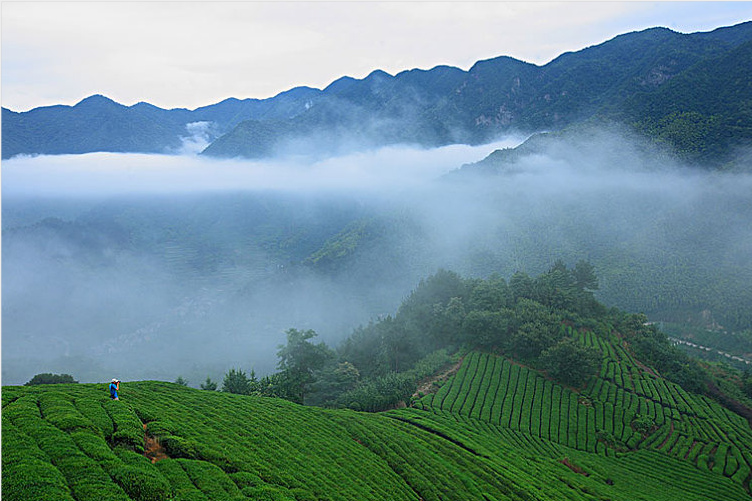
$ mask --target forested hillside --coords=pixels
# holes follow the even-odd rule
[[[37,108],[24,112],[16,112],[2,107],[2,158],[8,158],[20,154],[77,154],[100,151],[111,152],[178,153],[184,141],[192,135],[190,124],[197,124],[206,129],[206,140],[212,140],[231,129],[244,120],[272,119],[287,118],[300,112],[312,97],[318,95],[321,91],[300,86],[267,99],[240,99],[229,98],[218,103],[192,110],[182,109],[165,109],[143,102],[127,107],[101,95],[89,96],[73,106],[61,105]]]

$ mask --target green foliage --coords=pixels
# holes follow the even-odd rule
[[[143,425],[139,418],[132,409],[131,404],[126,404],[122,401],[109,400],[104,405],[105,409],[112,420],[115,430],[110,439],[113,444],[120,445],[130,448],[138,452],[144,452],[144,444]]]
[[[665,334],[661,332],[653,325],[648,325],[645,315],[624,315],[617,319],[617,327],[627,338],[637,358],[650,365],[654,366],[665,376],[690,391],[702,393],[707,390],[708,377],[704,370],[693,360],[689,359],[686,353],[671,344]]]
[[[634,430],[640,433],[644,436],[646,436],[653,432],[655,427],[655,422],[653,418],[647,415],[643,415],[637,414],[630,424]]]
[[[3,389],[3,486],[10,499],[78,499],[179,499],[190,500],[229,499],[406,499],[586,499],[643,500],[742,499],[752,460],[752,433],[744,418],[690,388],[706,374],[691,359],[677,357],[663,334],[645,322],[645,317],[603,309],[589,299],[587,272],[577,285],[576,275],[559,262],[547,274],[529,281],[528,297],[517,294],[500,278],[464,280],[445,272],[423,283],[396,314],[359,331],[365,341],[375,333],[383,336],[366,346],[376,349],[376,366],[364,376],[356,363],[342,360],[343,353],[353,354],[362,364],[367,354],[351,345],[335,355],[322,344],[312,345],[313,331],[288,330],[288,344],[280,348],[281,372],[260,379],[233,369],[228,376],[242,381],[243,393],[201,391],[170,383],[127,383],[124,401],[110,401],[100,385],[34,386]],[[418,381],[435,374],[452,362],[453,340],[465,343],[458,372],[430,393],[412,398]],[[306,402],[365,411],[390,411],[379,414],[357,413],[347,409],[318,409],[260,395],[300,399],[295,370],[310,377]],[[151,464],[144,456],[146,437],[156,437],[169,458]],[[414,351],[402,360],[384,349],[397,341]],[[483,339],[498,352],[474,351]],[[31,483],[28,491],[10,476],[15,474]],[[527,356],[524,367],[506,356]],[[448,336],[447,325],[467,328]],[[388,370],[397,359],[402,372]]]
[[[540,365],[546,368],[548,374],[556,380],[577,387],[581,386],[590,376],[595,374],[600,365],[602,358],[600,351],[594,348],[584,346],[571,337],[563,339],[553,346],[545,350],[541,355]]]
[[[461,329],[463,335],[462,339],[469,344],[484,348],[503,347],[508,347],[510,344],[510,315],[509,311],[501,311],[473,310],[465,316]]]
[[[131,499],[141,501],[160,501],[171,497],[172,491],[169,483],[159,471],[155,469],[145,457],[128,450],[119,449],[115,452],[124,464],[112,468],[108,472],[114,481],[121,486]]]
[[[62,374],[42,373],[36,375],[24,385],[28,386],[46,384],[76,383],[79,381],[74,380],[72,376],[68,374]]]
[[[330,363],[319,371],[315,372],[315,382],[312,386],[311,394],[306,402],[311,405],[328,406],[333,406],[340,395],[353,389],[356,385],[360,377],[359,372],[355,366],[348,362],[341,362],[337,363]]]
[[[317,251],[306,259],[305,263],[321,269],[333,269],[338,261],[356,252],[361,245],[375,232],[384,231],[381,229],[377,228],[377,223],[372,218],[364,218],[355,221],[344,228],[341,232],[325,242],[323,246]]]
[[[506,354],[547,372],[556,381],[575,386],[584,385],[601,363],[601,346],[587,346],[575,339],[576,328],[593,330],[606,337],[613,328],[623,335],[634,355],[689,391],[703,393],[707,391],[707,375],[703,369],[670,343],[664,334],[648,324],[645,315],[629,315],[614,309],[609,310],[595,300],[591,292],[599,287],[593,265],[581,260],[571,269],[559,260],[548,271],[535,278],[517,272],[508,283],[496,275],[487,280],[461,278],[456,274],[442,270],[423,281],[403,303],[394,317],[389,316],[358,329],[342,344],[337,354],[338,363],[349,362],[361,374],[358,388],[341,386],[343,399],[336,398],[337,391],[332,367],[312,376],[321,379],[318,388],[332,391],[310,401],[314,404],[348,406],[359,409],[386,409],[403,401],[402,392],[382,392],[383,384],[377,379],[405,373],[419,360],[437,349],[456,350],[459,343],[470,349],[477,348]],[[400,378],[407,385],[410,378]]]
[[[184,386],[188,386],[188,382],[181,376],[177,376],[179,377],[175,380],[175,383]]]
[[[200,501],[253,499],[292,500],[383,500],[498,499],[554,501],[562,499],[665,500],[745,499],[742,483],[749,471],[746,456],[752,446],[752,434],[720,407],[687,393],[680,398],[692,405],[681,412],[704,409],[702,418],[681,414],[683,430],[693,426],[728,437],[723,448],[710,442],[696,463],[663,449],[614,454],[630,426],[617,437],[615,431],[597,433],[594,421],[605,423],[599,416],[589,423],[601,400],[594,390],[587,399],[553,384],[537,372],[488,353],[469,352],[458,374],[435,395],[425,396],[419,407],[372,414],[305,407],[281,400],[196,390],[169,383],[129,382],[127,402],[110,402],[97,384],[63,388],[25,387],[8,389],[15,398],[3,402],[3,499],[46,500],[146,500],[167,499]],[[75,409],[90,408],[80,402],[104,404],[122,426],[129,427],[130,416],[148,416],[147,433],[158,437],[170,457],[152,464],[142,454],[99,434],[100,427],[75,427],[65,432],[49,422],[39,408],[65,410],[75,400]],[[436,352],[416,366],[424,374],[449,360],[446,352]],[[615,354],[611,361],[628,362],[611,336],[601,352]],[[667,404],[680,396],[678,386],[661,390],[660,399]],[[591,331],[576,333],[585,345],[606,340]],[[551,407],[540,402],[560,402],[558,421],[554,421]],[[585,476],[559,463],[564,458],[589,474]],[[553,442],[545,437],[551,429],[564,429]],[[625,402],[611,407],[625,413],[630,405]],[[654,381],[649,375],[638,380]]]
[[[320,370],[328,360],[332,358],[333,354],[323,342],[315,345],[308,340],[318,335],[312,329],[302,331],[292,328],[286,331],[287,339],[287,345],[280,345],[277,354],[279,359],[278,368],[285,373],[288,387],[288,394],[292,396],[293,400],[302,403],[312,384],[315,380],[313,376],[314,371]]]
[[[224,376],[222,391],[230,393],[245,395],[251,394],[252,390],[251,381],[245,373],[240,369],[232,369]]]
[[[212,391],[216,391],[218,386],[216,382],[214,382],[208,375],[205,382],[200,384],[201,389],[203,390]]]
[[[356,410],[374,412],[393,408],[408,401],[415,388],[415,379],[411,375],[394,373],[369,379],[363,382],[355,388],[340,395],[335,404]]]

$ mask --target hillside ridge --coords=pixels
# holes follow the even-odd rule
[[[84,153],[92,151],[167,152],[179,150],[188,122],[212,121],[216,130],[204,153],[209,156],[258,158],[287,152],[335,154],[343,149],[404,143],[434,146],[458,143],[481,144],[510,131],[531,133],[542,130],[558,130],[599,115],[635,126],[640,133],[653,134],[656,121],[666,143],[704,159],[750,139],[750,118],[743,112],[712,107],[704,117],[695,117],[693,123],[719,114],[726,120],[703,134],[705,144],[687,144],[684,131],[676,137],[676,119],[650,108],[635,114],[632,102],[644,100],[661,103],[681,97],[683,89],[657,92],[674,79],[685,74],[690,88],[709,74],[726,85],[736,86],[733,98],[749,99],[749,89],[742,89],[716,65],[722,65],[723,56],[752,38],[752,21],[707,32],[684,34],[658,27],[619,35],[600,44],[565,53],[540,67],[505,55],[476,62],[468,71],[443,65],[426,70],[416,68],[391,75],[378,68],[362,79],[340,76],[322,90],[305,87],[294,88],[267,99],[229,99],[193,110],[179,109],[165,110],[142,102],[127,108],[95,94],[97,112],[107,118],[104,123],[85,113],[91,97],[73,106],[51,106],[18,113],[3,108],[3,159],[18,154]],[[701,72],[687,73],[705,60],[707,68]],[[71,132],[60,138],[61,127]],[[743,61],[736,61],[736,67],[746,67]]]

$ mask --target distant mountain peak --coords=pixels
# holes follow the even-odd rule
[[[502,66],[511,67],[532,67],[537,65],[507,56],[500,56],[496,57],[477,61],[467,72],[473,74],[481,70],[491,67],[497,68]]]
[[[369,80],[381,78],[389,78],[389,79],[393,78],[393,76],[386,72],[380,69],[377,69],[373,71],[363,80]]]
[[[358,80],[352,77],[348,76],[344,76],[335,80],[326,87],[325,86],[324,92],[328,92],[335,91],[345,88],[358,81]]]
[[[76,104],[81,104],[87,102],[116,102],[111,99],[101,94],[94,94],[92,95],[87,97],[83,99],[78,103]]]
[[[434,146],[457,143],[481,144],[511,130],[527,132],[561,129],[596,117],[627,122],[646,133],[662,135],[662,140],[686,149],[690,154],[702,159],[749,142],[752,134],[748,116],[737,103],[748,101],[748,49],[730,52],[752,41],[752,22],[702,33],[680,34],[662,26],[620,35],[600,44],[563,54],[544,65],[531,64],[505,55],[478,61],[467,71],[451,66],[407,70],[392,75],[378,68],[361,79],[344,76],[333,81],[322,90],[299,86],[266,99],[232,98],[193,110],[180,109],[164,110],[145,102],[126,107],[99,93],[88,97],[74,106],[45,107],[21,113],[3,112],[3,155],[100,151],[163,151],[167,146],[179,144],[187,122],[214,121],[221,135],[205,151],[206,155],[259,157],[274,154],[281,145],[312,137],[331,139],[320,148],[335,150],[365,141],[377,145],[407,143]],[[702,134],[703,140],[681,143],[687,130]]]
[[[99,94],[94,94],[79,101],[74,107],[98,106],[109,105],[124,106],[115,101],[103,95]]]

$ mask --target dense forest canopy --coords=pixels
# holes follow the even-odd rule
[[[606,337],[613,328],[637,358],[688,390],[699,393],[707,392],[708,377],[700,365],[670,343],[666,335],[649,323],[644,315],[626,313],[614,308],[608,308],[594,299],[593,292],[598,289],[598,280],[593,265],[581,260],[571,268],[559,259],[547,272],[533,278],[524,273],[515,273],[508,281],[497,275],[484,279],[464,279],[454,272],[441,270],[423,280],[403,302],[396,312],[358,328],[334,349],[321,342],[315,343],[316,331],[291,328],[287,332],[287,342],[278,349],[279,371],[259,379],[234,369],[225,376],[224,391],[282,397],[299,403],[364,410],[384,410],[410,400],[419,380],[431,375],[450,362],[454,353],[481,350],[503,355],[545,372],[555,381],[578,388],[599,370],[602,355],[597,349],[583,345],[572,333],[588,329]]]

